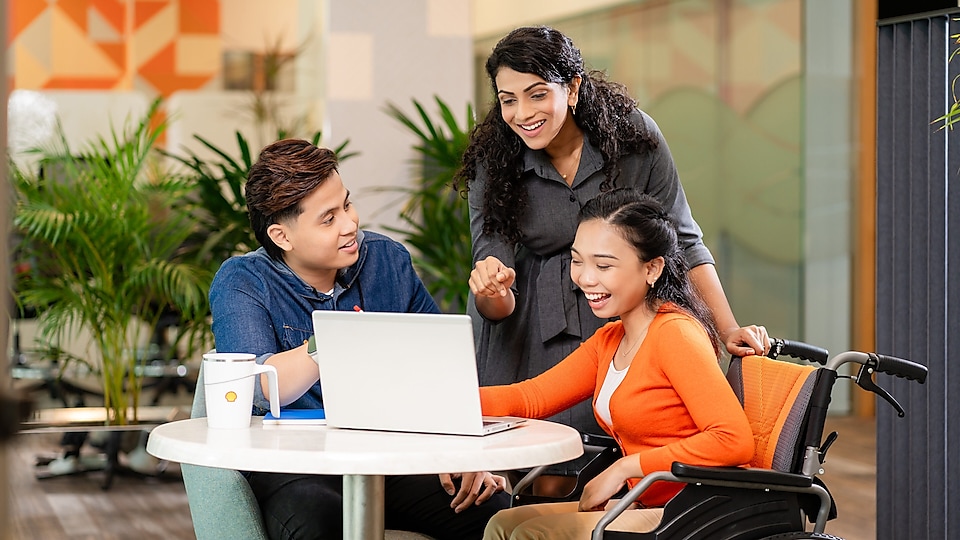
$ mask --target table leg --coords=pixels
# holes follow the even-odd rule
[[[384,516],[384,498],[385,480],[383,475],[344,475],[343,480],[343,540],[383,540],[385,527]]]

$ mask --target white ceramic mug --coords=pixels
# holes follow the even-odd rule
[[[240,353],[211,353],[203,354],[204,387],[208,427],[229,429],[248,428],[251,422],[254,387],[254,377],[266,372],[268,378],[271,414],[279,418],[280,412],[277,373],[273,366],[256,364],[254,354]]]

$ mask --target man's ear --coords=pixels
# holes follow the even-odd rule
[[[285,251],[289,251],[292,247],[287,237],[286,230],[282,225],[274,223],[268,227],[267,232],[268,237],[280,248]]]

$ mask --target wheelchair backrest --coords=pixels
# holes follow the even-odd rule
[[[755,451],[751,467],[772,469],[784,472],[800,473],[802,465],[804,439],[809,421],[810,400],[818,378],[818,368],[757,356],[750,356],[742,358],[734,357],[727,372],[727,378],[745,411],[754,435]]]

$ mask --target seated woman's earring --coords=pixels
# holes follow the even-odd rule
[[[576,104],[575,104],[571,106],[572,110],[572,115],[576,116]]]

